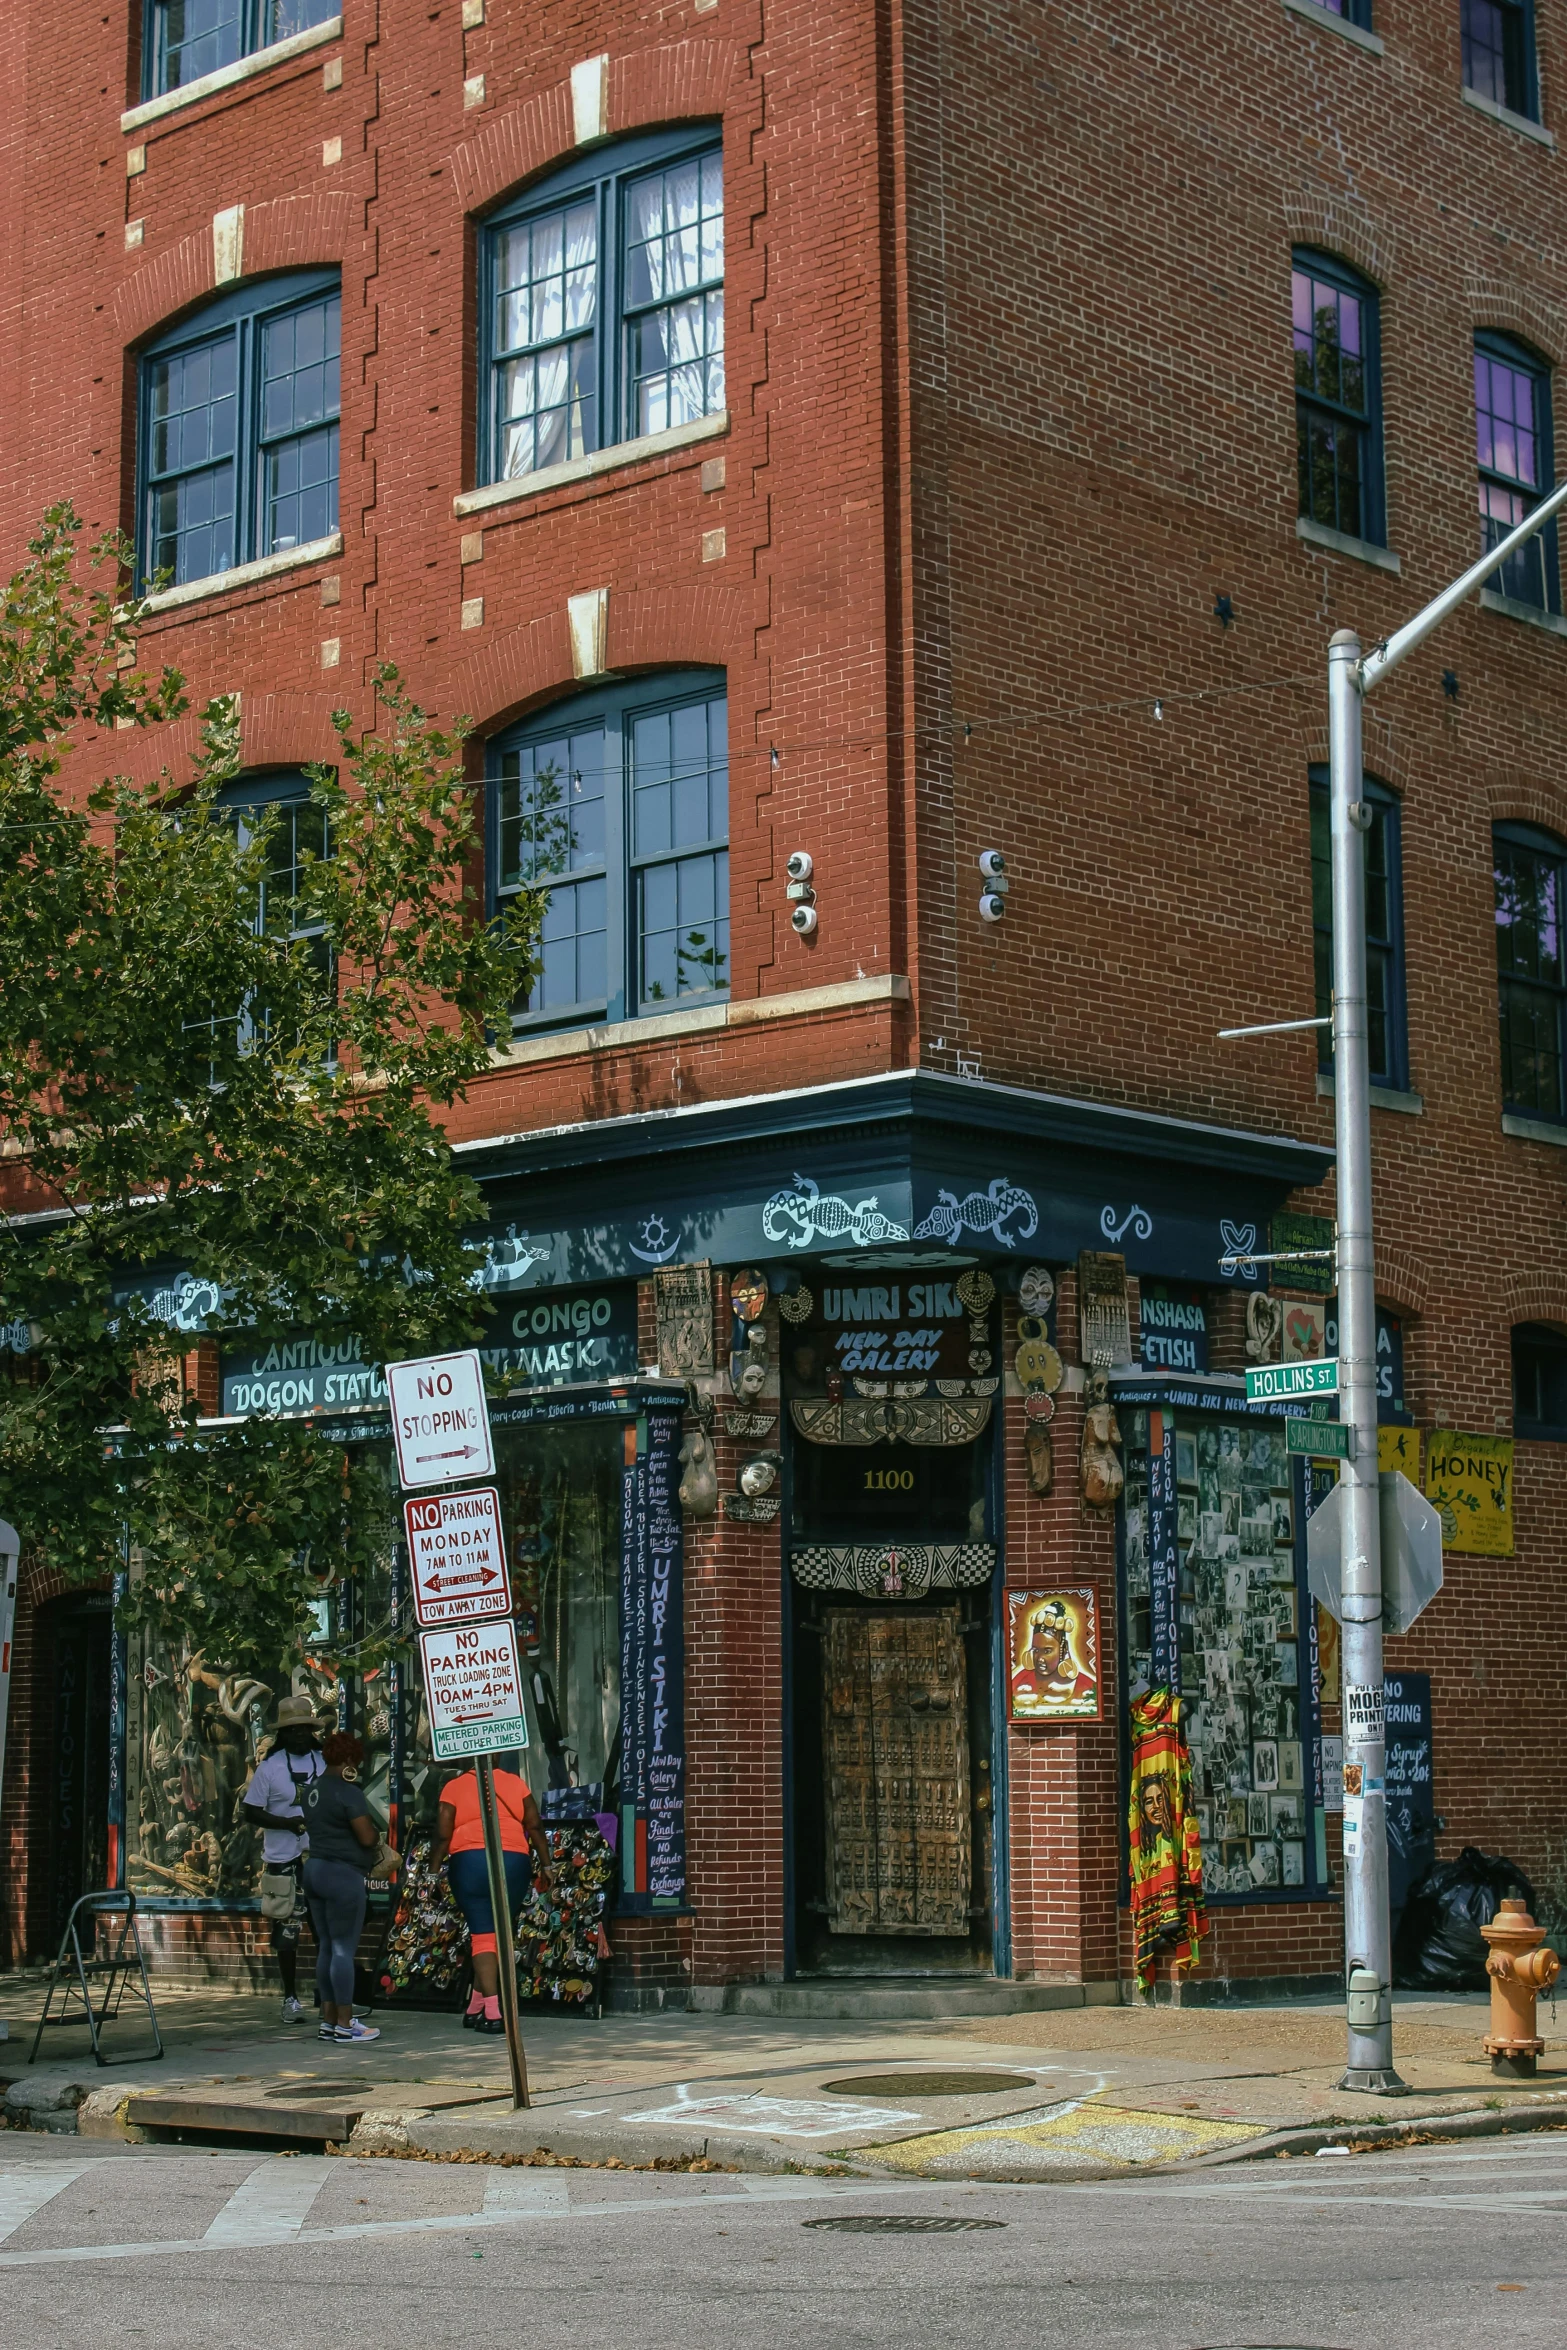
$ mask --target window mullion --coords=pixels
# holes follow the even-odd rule
[[[622,226],[621,182],[607,177],[599,186],[600,283],[597,320],[598,342],[599,445],[603,449],[621,441],[626,436],[626,419],[622,411],[624,363],[624,325],[621,315],[622,275],[620,253]]]
[[[612,1022],[627,1018],[637,951],[635,912],[636,888],[628,855],[631,781],[631,738],[623,696],[617,696],[605,714],[606,767],[614,744],[618,778],[606,775],[605,812],[606,929],[606,969],[607,1019]]]

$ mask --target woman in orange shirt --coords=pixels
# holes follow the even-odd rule
[[[476,1768],[449,1782],[442,1792],[430,1862],[436,1870],[449,1858],[448,1882],[470,1929],[474,1981],[464,2027],[498,2035],[505,2029],[500,2010],[496,1927],[490,1891],[478,1781]],[[533,1881],[546,1890],[549,1883],[547,1838],[530,1788],[515,1771],[501,1766],[515,1757],[492,1756],[492,1773],[500,1824],[508,1898],[514,1919]]]

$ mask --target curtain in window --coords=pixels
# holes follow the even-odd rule
[[[496,341],[499,355],[499,478],[514,478],[582,454],[596,444],[594,329],[597,310],[598,221],[596,204],[592,198],[504,231],[498,241]]]

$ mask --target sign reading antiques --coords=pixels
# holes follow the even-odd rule
[[[479,1350],[470,1349],[386,1365],[386,1376],[400,1479],[405,1488],[422,1488],[493,1474],[495,1465]]]
[[[415,1613],[421,1627],[432,1627],[511,1613],[511,1597],[502,1538],[498,1492],[494,1486],[406,1499],[404,1513]]]
[[[514,1625],[507,1618],[483,1623],[421,1632],[420,1643],[432,1752],[437,1761],[526,1747],[528,1741],[523,1702],[521,1664]]]

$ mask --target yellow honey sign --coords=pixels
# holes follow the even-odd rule
[[[1469,1555],[1510,1556],[1513,1552],[1513,1491],[1514,1445],[1512,1438],[1434,1430],[1427,1441],[1424,1491],[1442,1515],[1444,1548]]]

